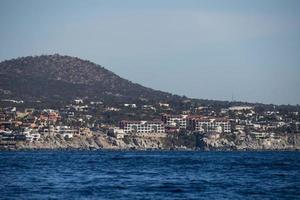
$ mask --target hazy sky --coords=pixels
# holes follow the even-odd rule
[[[231,100],[233,94],[235,100],[254,102],[285,104],[300,104],[300,0],[193,0],[130,1],[122,0],[118,1],[110,0],[105,1],[95,0],[0,0],[0,60],[24,56],[56,53],[74,56],[90,60],[105,67],[119,75],[130,80],[152,88],[192,97],[223,100]]]

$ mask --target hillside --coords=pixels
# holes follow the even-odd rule
[[[139,99],[144,99],[153,101],[158,100],[179,99],[180,97],[172,95],[168,93],[147,88],[122,78],[101,66],[91,62],[74,57],[67,56],[55,55],[30,56],[4,61],[0,63],[0,95],[1,99],[12,99],[28,101],[44,101],[71,100],[75,98],[86,98],[93,100],[130,102]]]

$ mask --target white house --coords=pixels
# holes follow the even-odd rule
[[[59,134],[66,138],[72,138],[76,132],[76,130],[72,129],[68,126],[56,126],[54,130],[55,135],[56,134]]]
[[[124,129],[121,129],[117,127],[111,127],[108,131],[108,135],[114,137],[118,139],[120,139],[124,138],[125,134],[125,133]]]

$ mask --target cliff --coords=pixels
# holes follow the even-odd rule
[[[232,138],[222,137],[215,138],[197,135],[198,134],[181,134],[169,136],[164,134],[146,135],[132,135],[119,139],[108,136],[105,134],[100,133],[92,136],[77,136],[70,139],[66,139],[59,136],[49,136],[45,137],[40,141],[28,142],[22,141],[18,142],[14,145],[9,146],[1,145],[1,149],[10,150],[24,150],[47,149],[76,149],[89,150],[100,149],[123,150],[193,150],[216,151],[223,150],[227,151],[244,150],[300,150],[300,135],[289,136],[285,136],[278,138],[254,139],[250,137],[245,138],[243,141],[233,140]]]

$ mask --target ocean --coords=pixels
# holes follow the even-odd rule
[[[137,199],[258,199],[300,199],[300,152],[207,152],[185,151],[56,151],[28,151],[0,152],[0,199],[126,199],[130,200]]]

